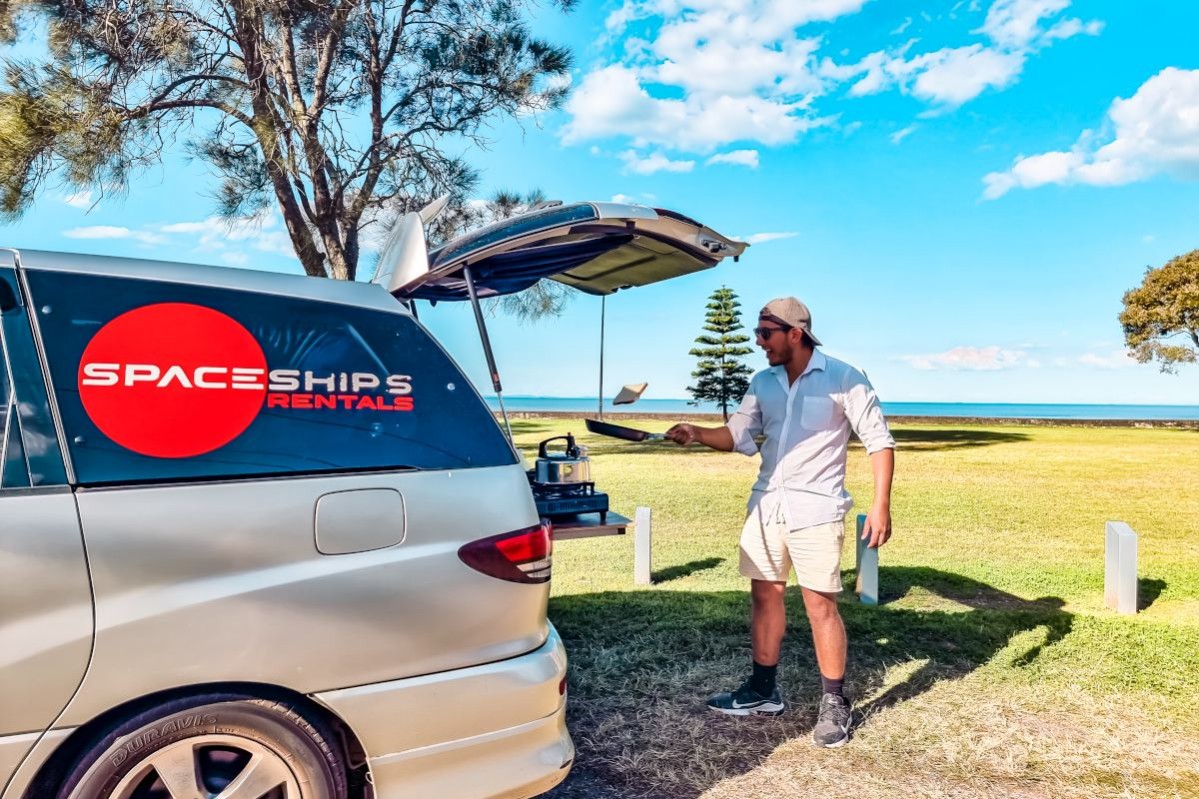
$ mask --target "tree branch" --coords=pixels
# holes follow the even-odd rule
[[[322,46],[316,72],[313,83],[313,99],[311,110],[317,115],[324,106],[326,99],[327,82],[334,59],[334,54],[340,44],[345,25],[351,11],[356,6],[357,0],[345,0],[333,13],[330,26]]]

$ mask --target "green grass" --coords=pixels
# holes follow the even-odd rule
[[[817,750],[808,741],[819,687],[808,632],[795,594],[781,672],[792,711],[778,719],[725,719],[703,711],[706,694],[738,682],[749,664],[747,582],[737,574],[737,537],[758,460],[667,444],[634,444],[580,435],[591,450],[593,475],[618,511],[630,516],[638,505],[654,509],[654,586],[632,585],[632,537],[564,541],[556,546],[551,616],[567,642],[571,661],[569,723],[580,750],[574,775],[551,795],[564,799],[842,795],[869,797],[1199,797],[1199,431],[1159,429],[932,425],[897,427],[897,471],[893,498],[894,538],[881,552],[881,606],[863,608],[848,591],[841,603],[851,642],[850,679],[861,716],[851,746],[837,752]],[[1112,519],[1127,521],[1139,535],[1142,612],[1132,619],[1103,607],[1103,524]],[[537,440],[582,428],[579,422],[544,418],[513,422],[518,441],[532,459]],[[868,462],[860,447],[850,451],[849,488],[863,511],[871,500]],[[649,430],[665,429],[662,420],[630,421]],[[853,568],[852,545],[848,541],[844,565]]]

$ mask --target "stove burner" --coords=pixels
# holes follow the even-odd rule
[[[595,491],[594,482],[556,483],[543,483],[534,481],[530,473],[530,485],[539,514],[552,519],[556,517],[569,517],[584,513],[600,512],[601,523],[606,523],[606,516],[609,509],[608,495]]]
[[[535,496],[545,499],[557,499],[569,497],[579,497],[595,495],[594,482],[556,483],[543,483],[533,482],[532,487]]]

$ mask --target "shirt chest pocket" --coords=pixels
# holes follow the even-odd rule
[[[800,423],[805,430],[816,431],[822,431],[834,429],[837,425],[835,404],[832,399],[825,397],[803,396]]]

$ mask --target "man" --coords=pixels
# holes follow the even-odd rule
[[[735,691],[716,694],[707,702],[711,710],[733,715],[779,715],[785,707],[775,678],[786,624],[784,589],[793,564],[812,631],[823,691],[813,737],[818,746],[839,747],[847,741],[852,711],[843,688],[847,651],[846,632],[837,607],[845,515],[853,504],[844,487],[849,434],[852,429],[862,441],[870,458],[874,480],[874,498],[862,534],[872,548],[884,544],[891,535],[890,494],[894,463],[894,443],[873,388],[860,371],[815,349],[822,344],[813,334],[809,308],[791,297],[772,300],[762,310],[754,333],[771,367],[755,375],[736,414],[723,427],[709,428],[677,423],[666,435],[681,446],[696,442],[717,450],[762,455],[761,471],[751,493],[740,545],[740,571],[751,580],[753,668],[751,676]],[[760,449],[754,437],[765,436]]]

